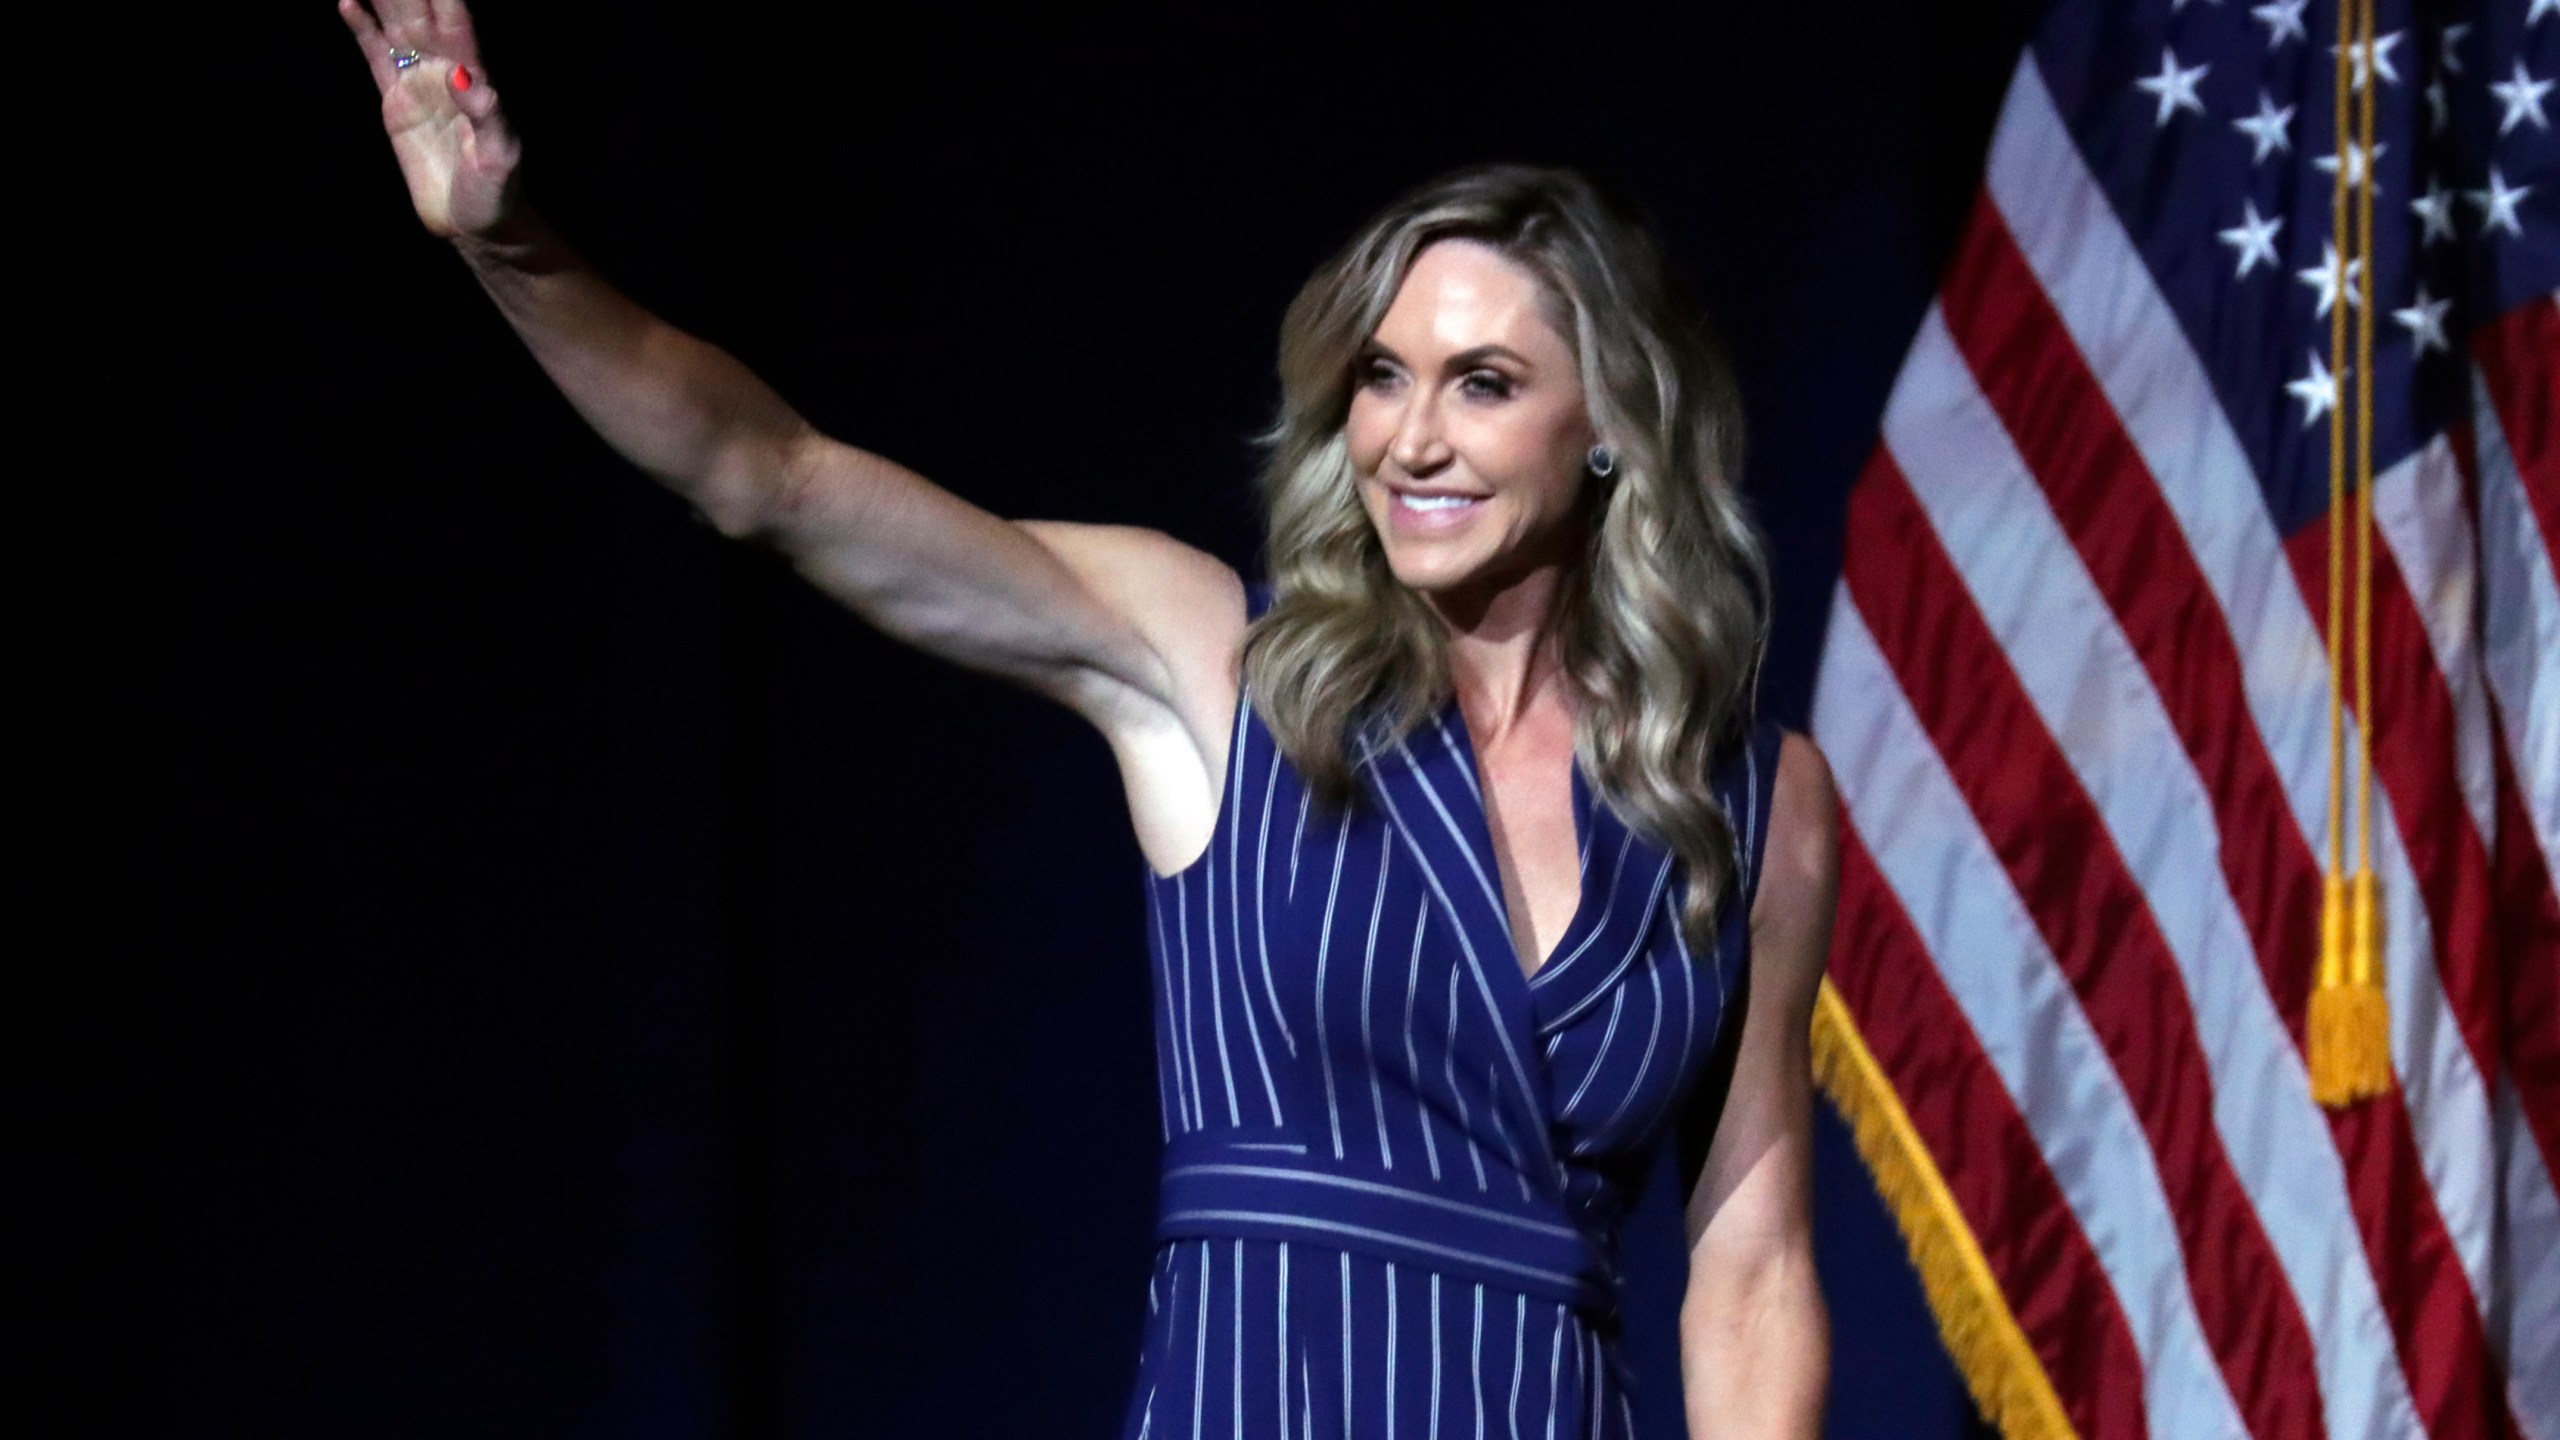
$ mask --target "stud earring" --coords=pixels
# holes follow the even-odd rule
[[[1587,457],[1587,466],[1593,475],[1605,479],[1612,475],[1616,467],[1616,459],[1613,451],[1606,444],[1594,444]]]

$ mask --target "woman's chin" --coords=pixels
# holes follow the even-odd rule
[[[1412,548],[1394,548],[1388,554],[1389,568],[1397,580],[1407,588],[1423,594],[1437,594],[1465,587],[1480,567],[1456,556],[1444,554],[1418,553]]]

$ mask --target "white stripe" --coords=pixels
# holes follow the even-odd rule
[[[1293,832],[1290,853],[1290,871],[1286,897],[1293,902],[1299,867],[1300,850],[1308,817],[1311,797],[1309,793],[1302,791],[1298,816]]]
[[[1352,1410],[1354,1390],[1353,1347],[1354,1308],[1352,1301],[1352,1284],[1350,1255],[1344,1252],[1339,1255],[1342,1305],[1342,1372],[1343,1436],[1348,1440],[1352,1433]]]
[[[1220,1062],[1231,1125],[1240,1125],[1240,1111],[1223,1016],[1222,983],[1215,961],[1214,911],[1204,917],[1209,953],[1206,967],[1212,999],[1212,1029]],[[1191,966],[1188,925],[1187,875],[1177,875],[1177,930],[1187,974]],[[1214,891],[1214,867],[1214,863],[1209,868],[1209,887]]]
[[[1270,963],[1267,927],[1267,886],[1269,835],[1276,781],[1281,757],[1275,747],[1267,778],[1261,813],[1255,888],[1257,943],[1267,998],[1277,1026],[1292,1059],[1297,1056],[1297,1047],[1285,1011],[1279,1002]],[[1292,883],[1295,875],[1295,850],[1292,846]]]
[[[1288,1302],[1290,1293],[1289,1274],[1289,1242],[1283,1241],[1278,1245],[1277,1288],[1279,1295],[1278,1333],[1278,1393],[1281,1430],[1284,1436],[1289,1432],[1289,1392],[1288,1381],[1289,1335]]]
[[[1518,1407],[1524,1368],[1525,1329],[1527,1296],[1515,1293],[1514,1364],[1510,1395],[1507,1410],[1511,1440],[1520,1440]]]
[[[1471,1357],[1473,1379],[1470,1396],[1474,1402],[1474,1440],[1484,1440],[1484,1413],[1482,1387],[1482,1352],[1484,1289],[1480,1281],[1474,1284],[1473,1321],[1473,1337]]]
[[[1746,813],[1744,829],[1738,838],[1738,848],[1742,864],[1744,889],[1739,893],[1756,897],[1756,867],[1759,862],[1761,845],[1765,840],[1760,834],[1757,806],[1759,785],[1756,748],[1746,736],[1745,746],[1746,776]]]
[[[2490,1339],[2508,1374],[2513,1409],[2529,1440],[2560,1440],[2560,1242],[2560,1208],[2549,1185],[2539,1182],[2545,1173],[2511,1081],[2502,1077],[2497,1115],[2508,1212],[2507,1273],[2501,1277],[2501,1303],[2490,1308]]]
[[[1565,1306],[1557,1304],[1558,1313],[1551,1331],[1547,1425],[1544,1440],[1554,1440],[1556,1423],[1561,1405],[1561,1397],[1557,1388],[1565,1323]]]
[[[1186,1133],[1193,1128],[1182,1059],[1182,1050],[1178,1033],[1179,1019],[1173,990],[1172,963],[1161,923],[1161,906],[1151,887],[1147,907],[1160,961],[1157,967],[1165,998],[1165,1039],[1169,1063],[1160,1067],[1170,1078],[1174,1091],[1174,1105]],[[1168,1140],[1171,1127],[1168,1123]]]
[[[1374,1118],[1382,1168],[1392,1170],[1392,1151],[1383,1107],[1383,1092],[1375,1057],[1371,1008],[1372,985],[1376,960],[1378,933],[1388,889],[1387,878],[1394,845],[1382,843],[1379,879],[1364,952],[1359,1001],[1361,1054],[1372,1059],[1361,1067],[1366,1073],[1372,1092]],[[1337,1158],[1341,1158],[1339,1144],[1337,1140]]]
[[[2552,571],[2553,536],[2541,534],[2494,405],[2475,371],[2473,416],[2480,489],[2482,580],[2487,595],[2484,664],[2499,711],[2512,769],[2554,889],[2560,889],[2560,586]]]
[[[1243,1306],[1245,1285],[1244,1241],[1239,1237],[1234,1240],[1233,1261],[1233,1332],[1231,1344],[1231,1377],[1230,1381],[1233,1433],[1238,1440],[1245,1434],[1243,1392]]]
[[[1884,437],[2044,727],[2067,759],[2175,959],[2210,1079],[2215,1126],[2238,1179],[2271,1242],[2312,1333],[2325,1417],[2332,1436],[2413,1433],[2419,1426],[2347,1196],[2347,1176],[2300,1056],[2265,984],[2253,941],[2222,873],[2213,802],[2146,672],[1948,331],[1941,308],[1931,306],[1886,409]]]
[[[1441,1272],[1435,1268],[1430,1274],[1432,1360],[1430,1414],[1430,1436],[1434,1439],[1439,1435],[1442,1391]]]
[[[1558,1114],[1559,1121],[1570,1119],[1575,1109],[1598,1075],[1618,1030],[1626,994],[1625,987],[1619,985],[1611,990],[1612,1000],[1607,1023],[1585,1074]]]
[[[1488,1114],[1503,1145],[1510,1170],[1525,1202],[1534,1197],[1526,1175],[1527,1164],[1512,1136],[1499,1104],[1488,1106]],[[1486,1070],[1488,1093],[1499,1090],[1499,1077],[1493,1066],[1489,1063]]]
[[[2250,711],[2290,800],[2296,823],[2315,856],[2325,854],[2329,683],[2323,643],[2258,492],[2249,463],[2182,331],[2068,135],[2029,53],[2018,69],[1993,144],[1985,180],[2026,258],[2149,469],[2233,631]],[[2375,840],[2386,922],[2386,967],[2393,1013],[2395,1056],[2424,1170],[2475,1295],[2486,1293],[2494,1206],[2488,1166],[2488,1094],[2442,995],[2431,931],[2387,797],[2377,794]]]
[[[2463,481],[2449,442],[2440,435],[2376,479],[2373,502],[2374,528],[2399,568],[2439,671],[2447,681],[2456,724],[2454,747],[2457,781],[2476,833],[2486,840],[2495,834],[2494,786],[2487,705],[2474,622],[2478,585],[2475,542],[2463,501]],[[2354,605],[2351,567],[2347,601]],[[2352,530],[2346,556],[2353,567]]]
[[[1660,969],[1658,965],[1648,965],[1645,972],[1650,985],[1652,1000],[1647,1041],[1634,1076],[1619,1088],[1619,1100],[1598,1129],[1599,1134],[1606,1135],[1613,1131],[1634,1098],[1641,1093],[1657,1050],[1665,1011]]]
[[[1599,1336],[1594,1331],[1590,1336],[1591,1359],[1589,1392],[1591,1404],[1588,1434],[1596,1438],[1602,1434],[1604,1398],[1608,1389]]]
[[[1319,949],[1316,963],[1313,1008],[1316,1030],[1315,1048],[1323,1078],[1335,1157],[1342,1158],[1340,1122],[1332,1063],[1332,1054],[1326,1035],[1326,1008],[1324,986],[1349,830],[1347,825],[1338,832],[1323,916],[1319,931]]]
[[[1178,1085],[1187,1100],[1186,1130],[1196,1130],[1205,1127],[1205,1113],[1200,1096],[1196,1035],[1196,1012],[1191,973],[1186,949],[1179,956],[1182,991],[1181,1033],[1173,1055]],[[1151,917],[1154,923],[1159,947],[1169,969],[1177,963],[1177,954],[1161,926],[1161,906],[1150,906]],[[1186,1054],[1189,1060],[1187,1085],[1182,1082]],[[1176,906],[1180,907],[1180,877],[1178,872]]]
[[[1435,715],[1433,722],[1443,743],[1453,756],[1472,756],[1473,748],[1471,743],[1462,748],[1447,726],[1445,714]],[[1469,763],[1457,767],[1465,784],[1480,806],[1483,802],[1483,794],[1473,764]]]
[[[1387,1260],[1384,1264],[1387,1298],[1387,1335],[1385,1355],[1385,1407],[1388,1433],[1391,1437],[1397,1432],[1396,1380],[1398,1345],[1398,1280],[1395,1262]]]
[[[1203,1432],[1203,1407],[1205,1396],[1206,1329],[1210,1288],[1210,1261],[1208,1241],[1203,1239],[1200,1245],[1201,1268],[1198,1317],[1195,1338],[1195,1355],[1193,1440],[1199,1440]]]
[[[1458,973],[1453,966],[1449,973],[1449,993],[1447,999],[1448,1032],[1444,1044],[1444,1092],[1458,1108],[1460,1136],[1465,1140],[1479,1190],[1486,1190],[1488,1186],[1482,1155],[1482,1148],[1473,1131],[1470,1110],[1463,1092],[1457,1083],[1455,1066],[1458,1007]]]
[[[1250,711],[1247,697],[1240,694],[1231,742],[1230,773],[1222,803],[1229,842],[1228,883],[1229,952],[1238,982],[1239,1007],[1244,1014],[1266,1095],[1273,1127],[1282,1124],[1276,1090],[1246,974],[1241,932],[1242,915],[1240,858],[1241,812],[1244,803],[1243,762],[1246,745],[1245,723]],[[1216,867],[1214,854],[1209,863],[1209,929],[1213,958],[1215,953]],[[1270,980],[1267,950],[1263,956],[1266,988]]]
[[[2099,1042],[1842,585],[1835,596],[1815,694],[1814,733],[1838,772],[1838,789],[1857,831],[1943,973],[1949,989],[2049,1163],[2064,1197],[2115,1293],[2141,1360],[2150,1432],[2190,1440],[2248,1434],[2203,1335],[2184,1273],[2183,1252],[2147,1139]]]
[[[1430,900],[1424,899],[1418,908],[1415,933],[1409,964],[1405,1012],[1404,1037],[1408,1063],[1407,1074],[1414,1092],[1418,1126],[1422,1135],[1429,1172],[1436,1182],[1443,1178],[1429,1110],[1429,1101],[1423,1089],[1415,1039],[1415,1005],[1424,939],[1430,908]]]

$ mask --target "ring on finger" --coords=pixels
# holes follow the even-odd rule
[[[420,52],[414,49],[398,48],[394,47],[389,52],[396,69],[405,70],[419,64],[422,58]]]

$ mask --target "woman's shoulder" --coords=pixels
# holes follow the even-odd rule
[[[1810,735],[1765,722],[1765,742],[1771,751],[1765,829],[1759,845],[1753,918],[1760,919],[1764,909],[1825,908],[1837,891],[1839,858],[1837,786],[1826,758]]]
[[[1764,875],[1782,849],[1792,855],[1803,845],[1809,821],[1827,814],[1833,798],[1828,767],[1810,737],[1765,714],[1756,714],[1735,730],[1719,752],[1714,785],[1735,829],[1746,903],[1755,903]]]

